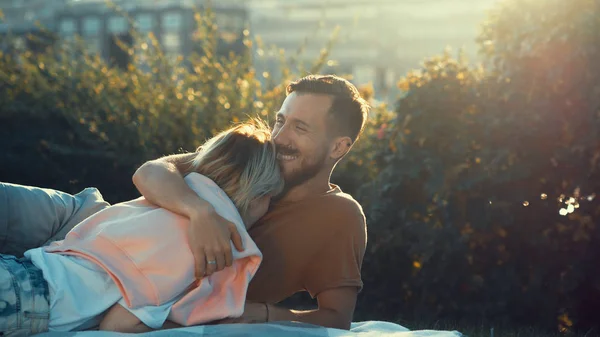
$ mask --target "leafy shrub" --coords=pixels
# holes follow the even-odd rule
[[[327,60],[327,51],[305,69],[288,67],[295,60],[281,53],[280,82],[261,83],[263,74],[255,74],[249,52],[219,56],[217,30],[212,11],[196,14],[197,29],[194,34],[202,54],[193,54],[188,59],[167,57],[153,35],[143,36],[133,30],[134,43],[129,47],[122,43],[118,43],[133,60],[125,69],[111,66],[97,55],[88,53],[82,41],[61,41],[36,53],[0,54],[0,124],[2,143],[7,145],[0,158],[6,164],[0,170],[2,180],[52,187],[75,193],[86,186],[98,186],[107,199],[114,202],[135,196],[136,192],[129,180],[135,168],[147,160],[181,151],[192,151],[215,133],[232,123],[251,117],[269,118],[279,107],[285,95],[285,86],[293,77],[312,71],[316,73]],[[257,42],[246,38],[243,43],[248,47]]]
[[[373,150],[380,148],[381,140],[384,130],[395,117],[393,113],[385,103],[373,103],[373,90],[371,86],[366,86],[358,88],[362,97],[371,103],[371,109],[363,132],[348,154],[338,165],[334,171],[332,177],[332,182],[340,185],[345,192],[357,196],[366,184],[373,181],[380,172],[377,162],[378,152]]]
[[[479,39],[488,64],[486,68],[468,66],[464,59],[455,60],[448,54],[426,60],[421,70],[408,74],[398,85],[408,93],[398,101],[395,121],[389,125],[377,156],[381,172],[372,187],[360,195],[369,215],[369,251],[363,267],[366,285],[360,309],[390,319],[493,321],[498,324],[535,324],[564,331],[574,328],[585,329],[600,323],[600,272],[593,264],[600,257],[598,220],[600,208],[594,193],[598,187],[597,161],[600,156],[598,139],[600,74],[597,70],[600,9],[595,1],[523,1],[505,1],[491,13]]]
[[[402,322],[444,320],[532,325],[562,330],[590,328],[600,322],[600,276],[595,264],[600,258],[598,219],[600,208],[594,192],[598,190],[600,79],[599,59],[600,15],[597,0],[510,0],[498,5],[484,25],[479,39],[486,66],[471,66],[461,57],[454,59],[449,53],[426,60],[420,70],[409,73],[398,84],[406,94],[398,100],[394,115],[384,105],[375,107],[365,133],[334,174],[333,181],[359,197],[368,215],[369,244],[363,267],[364,287],[354,319],[388,319]],[[62,42],[40,53],[0,56],[0,143],[6,146],[0,157],[0,180],[52,187],[75,193],[85,186],[98,186],[109,201],[119,201],[137,194],[129,180],[134,169],[145,160],[180,151],[190,151],[231,122],[244,119],[247,115],[267,117],[279,106],[284,96],[284,82],[308,72],[316,73],[327,59],[327,48],[322,57],[306,68],[295,68],[296,60],[281,56],[281,81],[261,81],[248,54],[218,56],[215,27],[209,14],[197,17],[201,53],[187,60],[166,58],[153,37],[139,38],[127,52],[137,60],[126,69],[111,68],[106,62],[85,52],[83,44]],[[365,97],[370,89],[362,88]]]

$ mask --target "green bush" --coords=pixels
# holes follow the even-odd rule
[[[2,139],[7,148],[1,155],[2,162],[11,164],[2,166],[0,173],[2,180],[47,186],[73,192],[90,185],[99,187],[107,199],[113,202],[136,196],[129,179],[136,167],[147,160],[181,151],[191,151],[217,132],[236,122],[252,117],[268,119],[279,107],[285,95],[285,86],[292,78],[308,72],[317,72],[327,60],[326,52],[306,69],[288,67],[295,58],[280,54],[281,77],[279,82],[267,81],[266,85],[260,80],[266,75],[254,73],[250,52],[218,56],[217,28],[212,11],[196,13],[197,30],[194,34],[201,53],[175,59],[164,55],[154,35],[142,36],[133,29],[134,42],[131,47],[119,44],[133,59],[127,69],[112,67],[97,55],[88,53],[82,41],[60,41],[38,53],[8,54],[0,55],[0,120]],[[243,43],[250,48],[256,42],[246,38]],[[30,36],[29,40],[35,42],[38,36]]]
[[[358,196],[367,183],[371,182],[376,178],[380,171],[377,162],[378,152],[374,150],[380,147],[381,140],[384,130],[393,119],[394,114],[385,103],[378,104],[374,104],[372,99],[373,95],[373,90],[370,85],[359,88],[362,97],[371,103],[371,110],[363,132],[360,137],[346,157],[340,162],[334,171],[332,177],[332,182],[340,185],[345,192],[355,196]]]
[[[398,100],[393,114],[385,105],[375,106],[364,134],[334,174],[333,181],[359,198],[368,216],[369,243],[363,266],[364,287],[354,319],[388,319],[405,323],[441,320],[536,326],[564,331],[590,328],[600,323],[600,273],[595,266],[600,257],[599,205],[594,193],[598,188],[600,81],[600,18],[599,2],[586,0],[510,0],[498,5],[484,24],[479,40],[486,65],[474,66],[447,53],[426,60],[420,70],[409,73],[398,84],[406,94]],[[0,56],[0,144],[6,145],[1,154],[0,180],[57,188],[74,193],[87,186],[96,186],[112,202],[136,196],[130,179],[134,169],[146,160],[181,151],[191,151],[217,131],[250,115],[268,118],[284,99],[284,84],[294,77],[317,72],[327,59],[327,53],[306,68],[295,68],[296,60],[281,56],[281,80],[265,81],[254,71],[250,54],[217,56],[216,31],[210,13],[197,17],[200,52],[186,60],[165,57],[152,35],[148,44],[138,37],[128,53],[138,60],[122,71],[87,53],[81,43],[61,42],[42,52]],[[370,96],[370,88],[362,88],[364,97]],[[245,40],[246,46],[260,41]]]
[[[600,271],[594,264],[600,257],[599,205],[594,193],[600,181],[596,167],[600,154],[598,138],[600,91],[599,53],[600,11],[597,1],[515,1],[499,4],[484,26],[479,40],[488,66],[468,66],[464,59],[455,60],[448,53],[425,61],[421,70],[408,74],[398,85],[407,93],[397,102],[397,118],[387,129],[377,156],[381,172],[372,187],[360,194],[369,216],[369,249],[364,266],[366,286],[359,306],[363,312],[382,314],[388,319],[431,320],[443,319],[481,323],[535,325],[563,331],[594,327],[600,322]]]

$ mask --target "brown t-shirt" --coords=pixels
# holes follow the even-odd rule
[[[361,269],[367,239],[365,218],[361,206],[349,195],[342,192],[337,186],[333,185],[331,190],[322,195],[291,203],[275,203],[269,212],[250,229],[249,233],[263,254],[263,261],[257,273],[250,283],[247,296],[248,301],[277,303],[300,291],[307,291],[314,299],[321,291],[344,286],[352,286],[362,290]]]

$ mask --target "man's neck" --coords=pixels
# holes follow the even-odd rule
[[[329,178],[330,174],[318,174],[318,175],[307,181],[299,185],[295,186],[288,190],[281,200],[281,201],[286,203],[291,202],[296,202],[308,198],[315,196],[321,195],[325,193],[331,189],[330,184]]]

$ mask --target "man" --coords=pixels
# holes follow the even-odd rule
[[[329,183],[331,174],[337,163],[350,149],[364,127],[368,106],[354,86],[347,81],[334,76],[314,76],[310,75],[289,85],[286,99],[277,115],[273,131],[273,137],[286,183],[286,192],[272,206],[268,214],[250,230],[250,234],[263,253],[263,261],[248,290],[248,302],[242,317],[224,321],[232,322],[299,321],[329,327],[348,329],[352,320],[357,294],[362,286],[360,271],[366,245],[366,223],[360,205],[336,186]],[[190,218],[190,246],[195,256],[197,276],[209,275],[232,264],[231,240],[238,251],[242,249],[241,240],[233,225],[218,215],[207,202],[199,198],[184,182],[183,176],[190,171],[190,159],[194,157],[193,153],[164,157],[144,164],[134,173],[133,182],[144,197],[155,204]],[[318,301],[318,309],[306,311],[288,310],[274,305],[299,291],[307,291]]]

